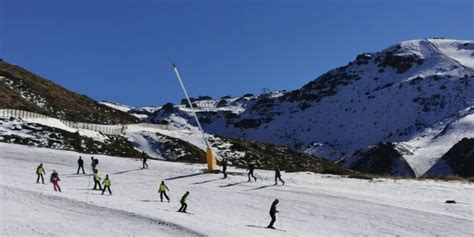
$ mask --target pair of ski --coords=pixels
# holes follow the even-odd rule
[[[273,228],[264,227],[264,226],[251,225],[247,225],[247,227],[257,228],[261,228],[264,229],[277,231],[286,232],[286,230]]]

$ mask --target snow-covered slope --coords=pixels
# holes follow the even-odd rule
[[[160,106],[156,107],[152,106],[148,106],[136,108],[131,106],[121,104],[107,101],[102,101],[98,103],[114,109],[117,110],[128,113],[140,119],[141,120],[147,120],[149,115],[158,110],[162,108]]]
[[[432,134],[433,141],[426,139],[422,145],[412,143],[421,139],[428,133],[446,126],[452,121],[473,113],[469,108],[474,106],[474,41],[434,39],[405,41],[376,53],[365,53],[360,55],[352,62],[345,66],[332,70],[294,91],[266,94],[251,98],[240,105],[241,110],[236,111],[230,110],[201,109],[198,113],[207,132],[228,137],[240,137],[283,145],[325,157],[330,160],[336,161],[359,150],[381,142],[406,142],[413,145],[414,155],[406,159],[417,175],[424,174],[456,141],[452,141],[449,146],[437,146],[436,140],[450,140],[454,137],[474,137],[474,130],[462,131],[463,135],[449,134]],[[175,106],[173,110],[158,110],[149,121],[160,123],[173,122],[172,117],[177,116],[185,119],[185,123],[194,125],[193,118],[185,108]]]
[[[200,173],[204,166],[160,161],[149,161],[150,169],[140,170],[141,163],[137,160],[97,155],[100,162],[98,167],[101,175],[109,174],[112,182],[112,196],[91,190],[92,184],[90,175],[75,175],[77,157],[86,154],[0,143],[0,235],[5,236],[188,236],[406,236],[471,236],[474,231],[474,187],[471,183],[453,182],[378,179],[371,181],[308,173],[283,173],[283,178],[286,182],[285,186],[273,186],[273,172],[256,170],[258,182],[246,182],[245,170],[230,167],[231,174],[228,179],[222,180],[220,175]],[[58,170],[63,193],[53,192],[51,184],[35,184],[35,167],[42,162],[49,176],[53,169]],[[262,228],[269,223],[268,211],[274,198],[279,199],[276,227],[287,232]],[[159,202],[157,191],[160,180],[167,182],[171,202]],[[188,202],[190,215],[175,212],[179,207],[179,199],[186,191],[190,191]],[[456,200],[459,204],[444,204],[445,200]],[[85,168],[90,173],[88,161]]]

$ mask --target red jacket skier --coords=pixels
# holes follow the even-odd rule
[[[60,179],[58,174],[55,169],[54,171],[53,169],[53,173],[51,175],[50,180],[52,184],[53,182],[53,185],[54,191],[58,191],[61,192],[61,187],[60,189],[59,183]]]

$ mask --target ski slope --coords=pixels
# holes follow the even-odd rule
[[[150,169],[140,170],[141,162],[133,159],[97,155],[101,176],[110,175],[113,195],[102,195],[98,192],[89,190],[92,185],[90,175],[75,175],[77,157],[83,155],[88,172],[90,156],[70,151],[64,151],[0,143],[0,183],[1,193],[0,236],[204,236],[408,236],[471,236],[474,231],[474,184],[454,182],[379,179],[371,181],[308,173],[282,173],[287,186],[273,186],[273,172],[256,170],[257,182],[247,182],[245,170],[230,168],[231,174],[225,181],[221,175],[201,173],[205,166],[161,161],[148,161]],[[61,180],[62,193],[53,192],[51,184],[36,184],[35,168],[41,161],[44,165],[48,178],[53,169],[58,170]],[[269,223],[268,213],[271,203],[276,197],[281,201],[277,208],[280,212],[275,226],[287,232],[250,226],[265,226]],[[170,189],[171,203],[159,202],[157,191],[160,180],[165,180]],[[177,213],[179,199],[186,191],[190,191],[188,214]],[[443,204],[446,199],[455,199],[459,204]]]

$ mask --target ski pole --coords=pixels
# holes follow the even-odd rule
[[[277,212],[280,225],[280,228],[283,229],[281,220],[281,216],[280,216],[279,212]]]

